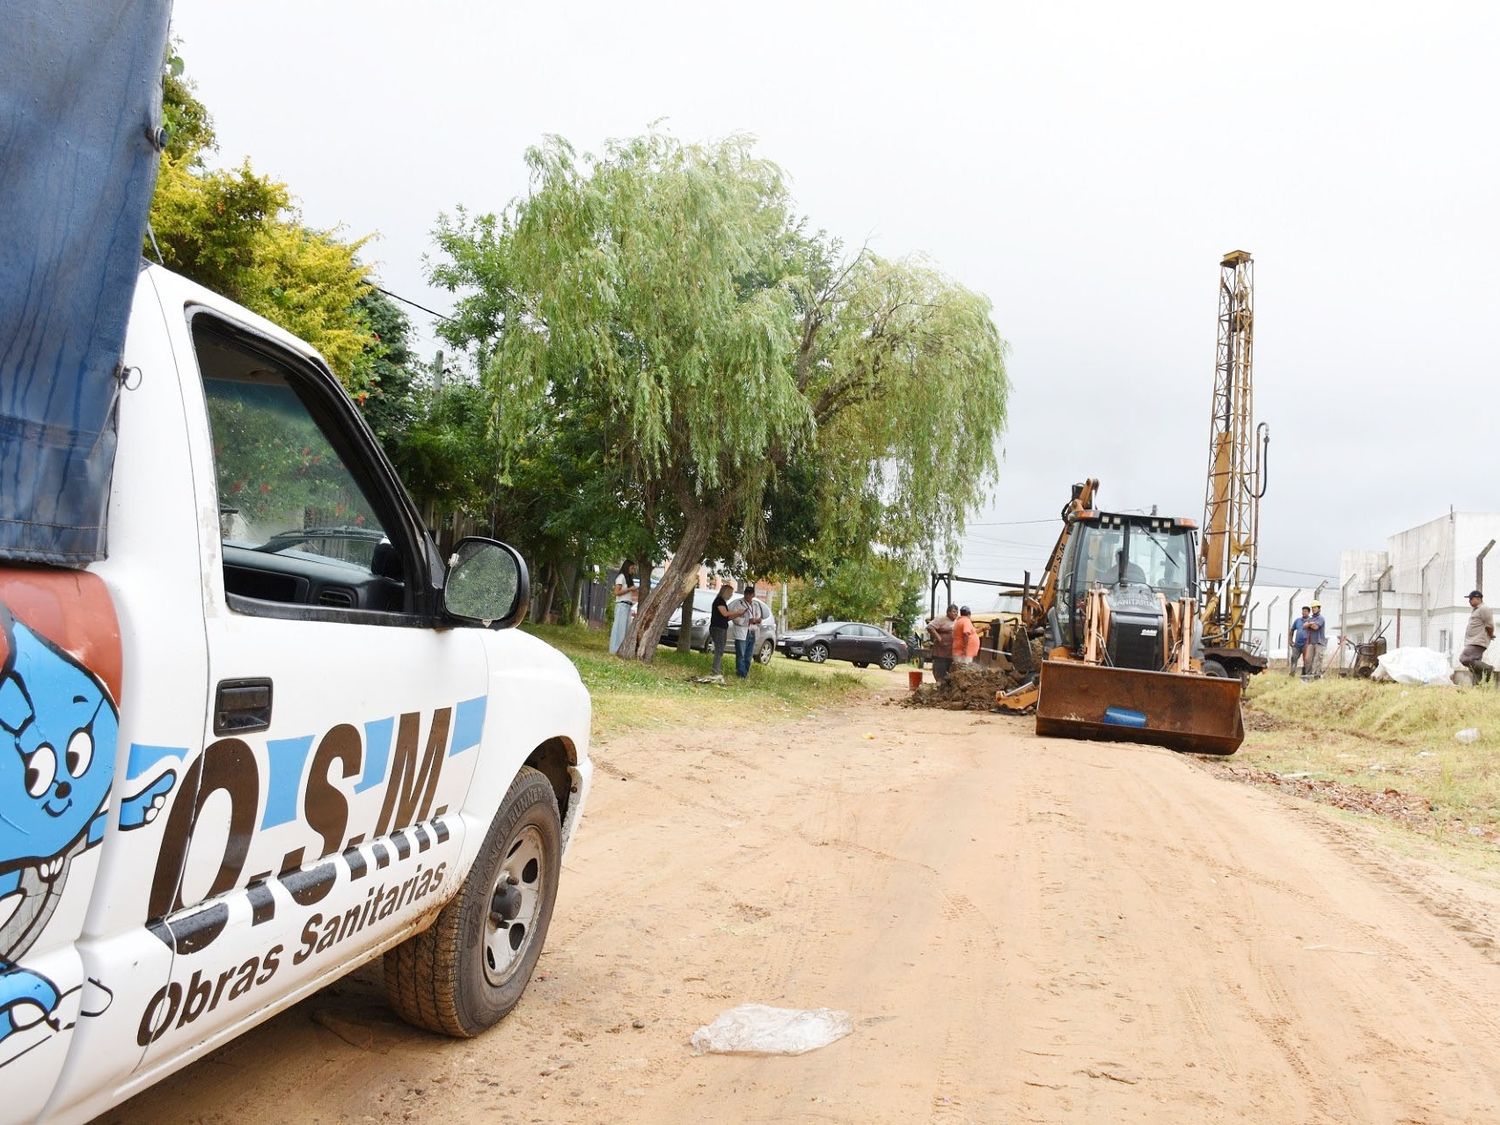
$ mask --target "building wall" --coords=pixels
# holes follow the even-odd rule
[[[1456,662],[1470,611],[1466,596],[1476,583],[1475,558],[1490,540],[1500,540],[1500,513],[1451,513],[1389,537],[1385,551],[1346,551],[1341,554],[1340,586],[1348,591],[1346,627],[1350,636],[1364,642],[1383,630],[1389,648],[1424,646],[1443,653]],[[1486,573],[1500,591],[1500,547],[1485,559]],[[1380,586],[1377,611],[1376,579],[1389,567],[1389,572]],[[1491,660],[1500,652],[1492,645]]]

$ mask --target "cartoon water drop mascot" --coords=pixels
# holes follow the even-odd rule
[[[60,900],[71,859],[101,842],[107,822],[118,734],[118,710],[104,684],[74,658],[18,620],[0,602],[0,1041],[22,1028],[44,1023],[54,1031],[64,1030],[57,1013],[63,997],[53,982],[18,963],[43,933]],[[122,803],[120,829],[129,830],[151,822],[162,808],[177,776],[169,770]],[[107,997],[108,989],[92,981]]]

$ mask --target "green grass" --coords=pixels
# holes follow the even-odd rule
[[[1252,679],[1249,695],[1251,733],[1235,760],[1282,774],[1297,773],[1381,792],[1392,789],[1426,799],[1440,825],[1439,834],[1465,833],[1466,828],[1477,826],[1487,835],[1500,826],[1500,692],[1478,688],[1412,687],[1354,679],[1330,679],[1306,683],[1292,677],[1267,673]],[[1454,733],[1467,727],[1480,730],[1480,741],[1466,744],[1456,741]]]
[[[710,672],[711,656],[700,653],[681,654],[660,646],[651,664],[621,660],[607,653],[607,632],[580,627],[527,625],[525,629],[563,652],[573,660],[593,700],[593,737],[602,739],[622,732],[688,724],[725,724],[737,721],[760,722],[771,716],[800,717],[813,708],[849,698],[869,690],[868,680],[857,673],[790,661],[779,655],[768,665],[754,664],[748,679],[740,682],[733,674],[733,652],[725,653],[726,685],[695,684],[693,680]]]

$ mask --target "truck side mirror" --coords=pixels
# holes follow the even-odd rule
[[[443,609],[450,616],[466,622],[494,628],[509,628],[525,620],[530,601],[529,576],[525,562],[513,548],[494,540],[470,536],[458,542],[449,561],[449,570],[443,593]]]

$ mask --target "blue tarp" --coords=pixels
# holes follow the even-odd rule
[[[7,0],[0,9],[0,368],[0,558],[77,565],[104,557],[106,517],[115,447],[116,375],[140,262],[141,244],[157,170],[162,76],[170,10],[170,0]]]

